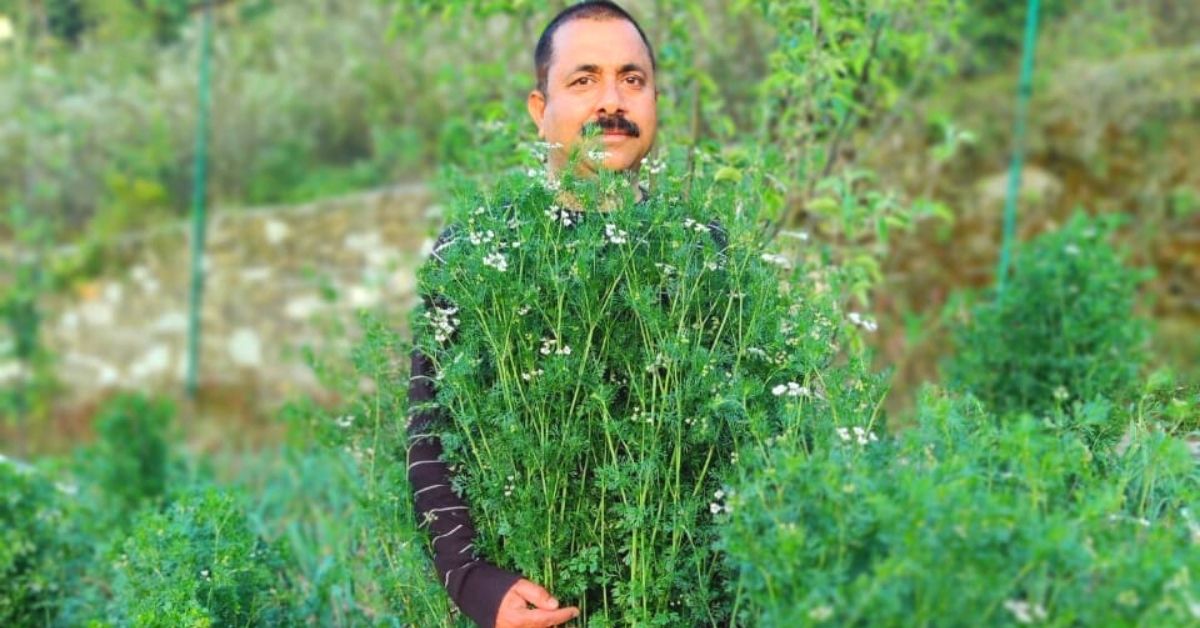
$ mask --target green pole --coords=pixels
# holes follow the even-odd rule
[[[1003,234],[1000,257],[996,280],[998,293],[1003,291],[1011,261],[1011,254],[1015,238],[1016,215],[1024,158],[1025,139],[1029,103],[1032,92],[1032,82],[1034,67],[1034,55],[1038,26],[1039,8],[1039,0],[1029,0],[1026,19],[1014,134],[1014,145],[1011,159],[1007,193],[1004,211]]]
[[[203,296],[206,211],[206,182],[208,119],[211,99],[209,85],[212,26],[212,0],[205,0],[198,84],[198,114],[192,202],[192,236],[189,329],[187,344],[187,395],[194,399],[198,390],[199,342],[201,327],[200,314]]]

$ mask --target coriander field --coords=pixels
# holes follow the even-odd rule
[[[566,626],[1192,626],[1200,624],[1200,177],[1194,156],[1200,143],[1200,9],[1192,2],[936,0],[631,0],[619,3],[638,22],[634,48],[652,54],[654,125],[630,112],[624,141],[584,124],[573,147],[539,137],[535,44],[549,20],[574,3],[509,0],[0,0],[0,396],[0,626],[477,626],[455,599],[480,591],[454,572],[480,564],[533,581],[578,613]],[[551,85],[542,104],[560,115],[587,84]],[[652,139],[630,168],[600,168],[629,140]],[[438,550],[466,524],[473,534],[452,557]],[[580,29],[625,19],[607,14],[566,22]],[[624,59],[617,39],[595,50]],[[560,37],[548,61],[575,50]],[[437,460],[416,459],[434,442]]]

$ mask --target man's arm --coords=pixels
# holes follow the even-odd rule
[[[413,349],[408,396],[411,416],[407,427],[408,447],[407,453],[408,477],[415,501],[415,509],[420,524],[427,525],[432,541],[433,560],[439,577],[454,603],[482,628],[493,628],[503,598],[519,579],[518,575],[498,568],[476,557],[473,545],[476,533],[465,501],[452,490],[452,474],[447,464],[441,460],[442,446],[437,432],[445,426],[448,419],[443,408],[429,406],[436,398],[436,369],[431,359],[418,349]],[[441,260],[437,253],[452,241],[453,231],[447,230],[442,233],[434,247],[433,260]],[[431,299],[424,297],[427,311],[432,311]]]

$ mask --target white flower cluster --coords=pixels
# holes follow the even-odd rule
[[[803,396],[811,396],[811,391],[806,387],[794,382],[789,382],[786,384],[780,384],[772,388],[772,395],[779,396],[785,395],[794,397]]]
[[[807,242],[810,238],[810,233],[803,231],[799,231],[781,230],[780,235],[797,239],[803,242]]]
[[[518,316],[525,316],[531,311],[531,307],[528,305],[523,305],[516,312]]]
[[[700,233],[707,233],[710,231],[710,227],[694,220],[690,218],[684,219],[683,226],[686,228],[694,230]]]
[[[548,209],[544,211],[545,215],[553,222],[559,222],[564,226],[568,227],[574,224],[572,211],[562,209],[555,205],[553,205]]]
[[[507,476],[507,481],[504,488],[504,493],[505,497],[510,497],[515,489],[515,477],[512,475]]]
[[[669,264],[658,262],[656,262],[655,265],[663,274],[667,276],[671,276],[677,273],[677,269],[673,266]]]
[[[877,323],[871,318],[862,316],[859,312],[849,312],[848,318],[852,324],[861,328],[868,332],[873,332],[877,330]]]
[[[654,361],[645,367],[645,372],[651,373],[662,367],[666,367],[668,362],[666,356],[660,352],[656,354]]]
[[[1017,622],[1023,624],[1030,624],[1046,620],[1048,616],[1046,610],[1039,604],[1031,604],[1025,601],[1012,599],[1004,602],[1004,608],[1012,613]]]
[[[469,239],[473,245],[478,245],[485,244],[493,240],[495,236],[494,230],[488,230],[482,233],[472,232],[469,235]]]
[[[590,150],[587,154],[588,158],[592,161],[600,161],[604,160],[607,156],[607,152],[603,149],[596,149]]]
[[[1053,396],[1055,400],[1061,402],[1065,401],[1070,398],[1070,391],[1064,386],[1060,385],[1053,390]]]
[[[335,424],[340,428],[345,429],[350,427],[355,419],[355,415],[345,415],[335,419]]]
[[[786,256],[779,254],[764,253],[760,256],[762,260],[782,267],[786,269],[792,269],[792,262]]]
[[[609,243],[614,244],[622,244],[627,243],[627,239],[628,235],[626,231],[618,229],[615,224],[606,224],[605,231],[606,237]]]
[[[836,432],[839,438],[844,442],[849,442],[853,439],[859,445],[865,446],[871,442],[877,441],[878,437],[873,433],[859,426],[854,426],[849,429],[845,427],[837,427]]]
[[[726,497],[726,492],[723,490],[717,490],[714,494],[715,501],[710,503],[709,509],[711,514],[718,515],[723,513],[727,514],[732,512],[732,507],[728,502],[722,503]]]
[[[551,337],[542,339],[542,345],[539,352],[544,355],[549,355],[552,353],[559,355],[570,355],[572,350],[570,346],[565,344],[558,348],[558,339]]]
[[[457,327],[460,323],[460,319],[454,316],[458,311],[457,307],[446,308],[442,308],[435,306],[433,312],[426,312],[425,316],[430,319],[435,331],[435,339],[440,343],[446,342],[453,334]]]
[[[521,378],[525,381],[531,381],[533,378],[544,374],[544,371],[541,369],[535,369],[535,370],[521,374]]]
[[[484,257],[483,260],[484,265],[495,268],[499,272],[505,272],[508,267],[507,259],[504,255],[498,252],[493,252]]]
[[[649,424],[653,424],[653,414],[649,412],[644,412],[640,407],[636,407],[633,413],[630,417],[631,422],[635,423],[642,422]]]
[[[816,622],[824,622],[833,616],[834,611],[829,605],[820,605],[809,610],[808,615],[809,618]]]

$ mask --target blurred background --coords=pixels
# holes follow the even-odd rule
[[[347,582],[370,588],[378,578],[355,567],[366,520],[351,496],[365,485],[353,470],[368,449],[316,447],[356,418],[344,410],[392,383],[388,404],[404,394],[404,349],[385,358],[361,351],[361,339],[403,348],[417,269],[444,219],[449,177],[466,176],[485,183],[507,168],[540,168],[524,103],[533,82],[532,49],[543,26],[565,2],[493,0],[0,0],[0,453],[8,460],[81,460],[81,477],[112,478],[109,495],[162,493],[162,486],[134,487],[127,478],[161,479],[184,458],[206,475],[245,489],[251,528],[291,548],[309,618],[341,624],[385,608]],[[1012,0],[846,0],[838,2],[630,0],[626,3],[657,49],[661,128],[655,155],[745,189],[746,201],[762,208],[787,255],[839,263],[855,271],[842,301],[879,324],[869,338],[878,368],[892,371],[891,425],[902,425],[918,384],[939,379],[939,363],[950,350],[949,328],[995,277],[1014,148],[1023,148],[1014,237],[1022,241],[1063,224],[1075,211],[1126,216],[1116,236],[1132,264],[1154,271],[1141,288],[1139,314],[1152,323],[1149,369],[1200,382],[1200,4],[1192,0],[1051,0],[1040,5],[1024,134],[1016,126],[1028,4]],[[193,267],[204,275],[200,334],[190,335]],[[199,353],[195,395],[187,394],[190,337]],[[197,254],[197,224],[203,224],[203,257]],[[167,442],[188,456],[163,453]]]
[[[335,399],[311,367],[318,353],[335,364],[355,332],[354,310],[380,308],[401,328],[412,298],[412,273],[441,218],[438,182],[451,169],[486,179],[504,168],[537,166],[527,149],[536,134],[524,110],[536,35],[563,2],[481,1],[220,0],[212,3],[211,55],[204,87],[212,102],[205,145],[207,215],[197,399],[185,407],[202,446],[217,442],[230,424],[246,440],[272,439],[274,409],[296,394]],[[626,7],[642,21],[660,61],[661,153],[682,148],[739,176],[757,167],[773,185],[757,197],[789,229],[810,233],[868,277],[854,297],[881,322],[872,338],[880,367],[895,369],[894,407],[901,408],[915,383],[935,378],[956,293],[989,284],[994,274],[1012,148],[1026,4],[1007,0],[827,3],[818,17],[789,2],[631,0]],[[99,402],[119,388],[182,397],[186,378],[190,267],[205,5],[198,0],[0,0],[0,333],[0,450],[28,453],[60,450],[89,435],[89,418]],[[1155,320],[1155,360],[1194,375],[1200,348],[1200,169],[1193,164],[1200,145],[1200,5],[1182,0],[1044,2],[1038,31],[1017,228],[1022,239],[1056,225],[1074,209],[1130,216],[1122,235],[1135,263],[1157,271],[1145,288],[1144,313]]]

